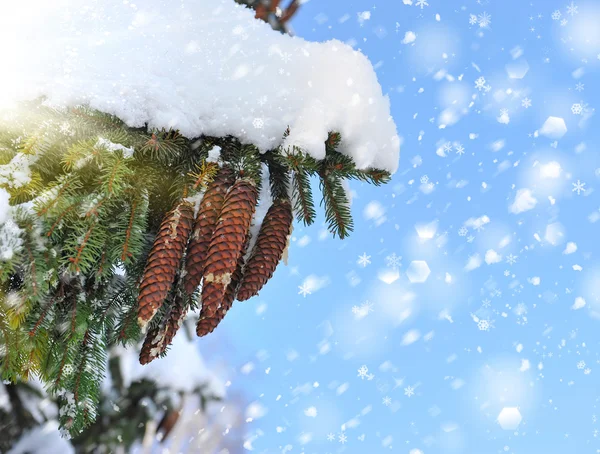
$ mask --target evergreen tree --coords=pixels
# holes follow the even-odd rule
[[[200,310],[196,333],[201,336],[213,331],[237,298],[245,300],[257,294],[272,275],[286,249],[294,218],[308,226],[313,223],[316,215],[312,181],[318,181],[328,228],[335,237],[347,238],[353,226],[344,180],[354,179],[378,185],[389,181],[389,172],[376,168],[358,169],[351,157],[338,151],[341,135],[331,130],[325,143],[326,155],[318,160],[296,147],[279,147],[261,154],[255,145],[240,142],[236,137],[185,137],[176,130],[128,127],[120,118],[86,107],[51,108],[36,100],[12,111],[10,120],[0,124],[0,189],[9,195],[13,218],[0,225],[0,330],[2,378],[15,383],[37,375],[60,406],[60,425],[75,437],[105,413],[100,403],[100,388],[108,363],[108,349],[116,345],[133,345],[145,336],[140,356],[143,365],[165,354],[189,310]],[[276,1],[256,3],[257,16],[282,32],[299,4],[295,1],[282,13]],[[253,217],[262,190],[273,200],[262,226]]]

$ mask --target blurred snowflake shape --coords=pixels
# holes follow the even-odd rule
[[[484,331],[489,331],[490,327],[490,323],[489,320],[480,319],[477,323],[479,330]]]
[[[368,372],[368,368],[365,364],[358,369],[358,377],[364,380],[366,377],[367,379]]]
[[[264,126],[264,120],[261,118],[256,118],[253,120],[253,124],[254,128],[258,129],[262,129]]]
[[[478,23],[481,28],[488,28],[491,23],[491,15],[486,12],[483,12],[482,14],[478,16]]]
[[[572,105],[571,109],[572,113],[576,115],[580,115],[583,111],[583,108],[581,104],[577,103],[576,103]]]

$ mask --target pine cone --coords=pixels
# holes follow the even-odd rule
[[[244,264],[244,259],[251,235],[247,234],[244,248],[238,259],[236,269],[231,277],[231,281],[227,287],[220,307],[212,317],[207,317],[202,309],[197,325],[197,336],[202,337],[213,332],[214,330],[223,319],[235,300],[236,292],[242,278],[242,272]]]
[[[160,326],[157,326],[148,332],[146,336],[140,352],[139,360],[140,364],[144,365],[150,362],[155,359],[158,355],[156,348],[162,338]]]
[[[278,199],[272,204],[267,213],[259,231],[258,236],[250,257],[244,269],[244,274],[237,295],[238,301],[244,301],[256,295],[272,276],[285,250],[293,221],[292,207],[288,200]]]
[[[215,178],[210,184],[201,202],[190,241],[186,257],[184,284],[185,290],[190,296],[199,285],[202,278],[204,264],[209,245],[220,214],[227,191],[233,182],[233,173],[229,168],[223,167],[218,173]]]
[[[175,335],[181,326],[185,317],[187,305],[180,304],[177,300],[171,308],[165,322],[148,332],[140,353],[140,362],[142,365],[147,364],[161,355],[171,343]]]
[[[152,319],[163,303],[169,292],[174,281],[192,229],[193,217],[193,209],[191,205],[185,202],[179,204],[172,210],[166,214],[162,222],[147,261],[138,296],[138,323],[143,330],[148,323]]]
[[[226,196],[218,223],[212,237],[208,252],[204,270],[202,293],[202,311],[207,318],[213,317],[222,303],[226,288],[230,282],[245,243],[247,233],[254,213],[258,195],[256,186],[251,180],[241,179],[236,181]]]

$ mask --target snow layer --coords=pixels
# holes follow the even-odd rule
[[[65,439],[61,437],[58,428],[58,421],[52,420],[35,428],[24,434],[14,447],[9,452],[9,454],[70,454],[75,452],[71,444]]]
[[[0,107],[13,105],[19,101],[44,96],[51,105],[89,104],[93,108],[116,115],[131,126],[174,127],[190,138],[203,134],[221,136],[229,134],[256,145],[263,151],[280,145],[286,126],[292,130],[284,145],[298,145],[318,159],[324,156],[324,140],[331,129],[342,133],[342,151],[353,157],[359,168],[378,167],[394,172],[398,165],[400,142],[390,111],[389,98],[383,95],[372,65],[364,55],[338,40],[316,43],[274,32],[269,25],[255,19],[252,11],[229,0],[199,0],[177,3],[152,0],[136,3],[120,0],[87,1],[83,0],[22,0],[11,5],[11,18],[0,30],[0,42],[12,44],[4,46],[4,59],[11,62],[11,69],[0,76]]]

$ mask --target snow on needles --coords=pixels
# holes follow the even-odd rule
[[[232,135],[265,151],[282,143],[284,131],[288,125],[291,131],[284,145],[298,145],[317,159],[325,156],[324,142],[329,131],[339,131],[342,136],[341,151],[351,156],[359,168],[376,167],[396,172],[401,141],[390,113],[389,98],[383,94],[372,65],[363,54],[336,40],[318,43],[274,32],[269,25],[253,18],[254,12],[229,0],[200,0],[172,3],[159,0],[147,0],[136,5],[120,0],[87,1],[83,0],[22,0],[11,5],[11,19],[0,31],[0,42],[11,44],[4,46],[5,60],[11,62],[10,69],[0,76],[0,108],[10,106],[19,101],[45,96],[48,104],[57,106],[84,104],[117,116],[131,126],[172,127],[189,137]]]

